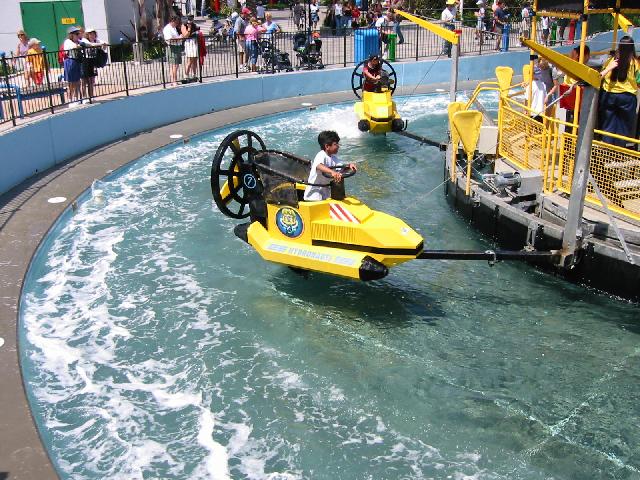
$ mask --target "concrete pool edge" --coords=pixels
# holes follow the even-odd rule
[[[0,475],[7,474],[6,478],[35,479],[59,478],[43,445],[33,419],[24,387],[20,365],[18,333],[21,291],[33,256],[49,231],[59,218],[92,183],[148,153],[175,142],[169,135],[179,133],[185,138],[249,119],[304,108],[300,103],[325,104],[354,100],[352,91],[329,94],[321,94],[277,100],[219,111],[153,129],[95,149],[28,180],[0,197],[0,205],[8,214],[8,219],[0,228],[0,262],[3,266],[0,276],[4,300],[0,305],[0,335],[6,342],[0,349],[0,367],[5,373],[3,387],[0,391],[0,400],[3,406],[2,434],[0,438],[3,448],[0,454]],[[417,93],[431,93],[439,89],[448,89],[448,84],[434,84],[418,89]],[[46,202],[50,197],[65,196],[65,202],[54,204]],[[460,89],[473,88],[477,81],[460,83]]]

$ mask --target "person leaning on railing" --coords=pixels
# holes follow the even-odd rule
[[[599,99],[598,115],[600,130],[626,137],[634,136],[633,128],[636,118],[638,83],[640,68],[636,55],[633,39],[629,35],[621,38],[613,57],[607,60],[601,73],[603,81]],[[603,141],[620,146],[626,146],[625,140],[612,137],[603,136]]]
[[[167,45],[167,60],[170,66],[170,79],[173,86],[177,86],[177,72],[182,60],[184,34],[178,33],[178,28],[180,25],[180,19],[177,15],[172,15],[169,22],[163,29],[163,38]]]
[[[98,51],[106,47],[108,45],[97,38],[96,28],[90,27],[85,30],[85,35],[80,41],[81,46],[84,47],[84,54],[81,63],[81,73],[83,96],[94,97],[94,91],[95,79],[97,76],[97,68],[100,66],[98,62]]]
[[[65,51],[64,66],[64,78],[68,84],[70,107],[78,105],[80,98],[81,63],[82,57],[82,51],[79,43],[80,33],[80,28],[76,26],[68,27],[68,37],[63,44],[63,50]]]

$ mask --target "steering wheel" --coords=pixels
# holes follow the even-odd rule
[[[210,178],[212,194],[215,202],[220,211],[228,217],[239,219],[248,217],[250,213],[247,207],[249,202],[249,193],[258,187],[259,179],[253,167],[253,157],[260,151],[267,150],[263,140],[254,132],[247,130],[239,130],[231,133],[220,144],[213,158]]]
[[[357,172],[356,170],[352,170],[348,165],[340,164],[342,165],[338,165],[327,167],[333,171],[337,172],[341,174],[343,179],[348,178],[354,176]],[[322,171],[322,175],[328,178],[332,178],[332,176]]]
[[[362,91],[365,79],[363,72],[364,65],[370,60],[366,59],[357,65],[352,72],[351,81],[352,90],[358,99],[362,98],[360,92]],[[386,72],[388,76],[388,88],[390,88],[392,94],[396,91],[397,79],[396,72],[390,63],[386,60],[380,59],[382,70]]]

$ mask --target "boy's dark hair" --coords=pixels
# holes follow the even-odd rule
[[[590,47],[587,45],[584,46],[584,51],[585,55],[590,54]],[[572,49],[578,54],[580,53],[580,46],[577,46]]]
[[[318,136],[318,142],[321,148],[324,150],[325,146],[333,143],[337,143],[340,141],[340,137],[338,135],[335,131],[322,131]]]

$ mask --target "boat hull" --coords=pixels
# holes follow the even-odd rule
[[[496,195],[478,189],[474,191],[475,195],[467,196],[465,192],[465,179],[461,177],[454,183],[447,172],[449,180],[445,184],[445,193],[448,203],[477,230],[503,248],[517,250],[533,245],[537,251],[556,250],[562,247],[562,226],[516,208],[503,201]],[[630,263],[622,249],[609,239],[593,237],[585,240],[576,264],[570,268],[539,266],[570,281],[600,290],[636,302],[640,302],[640,262]]]

